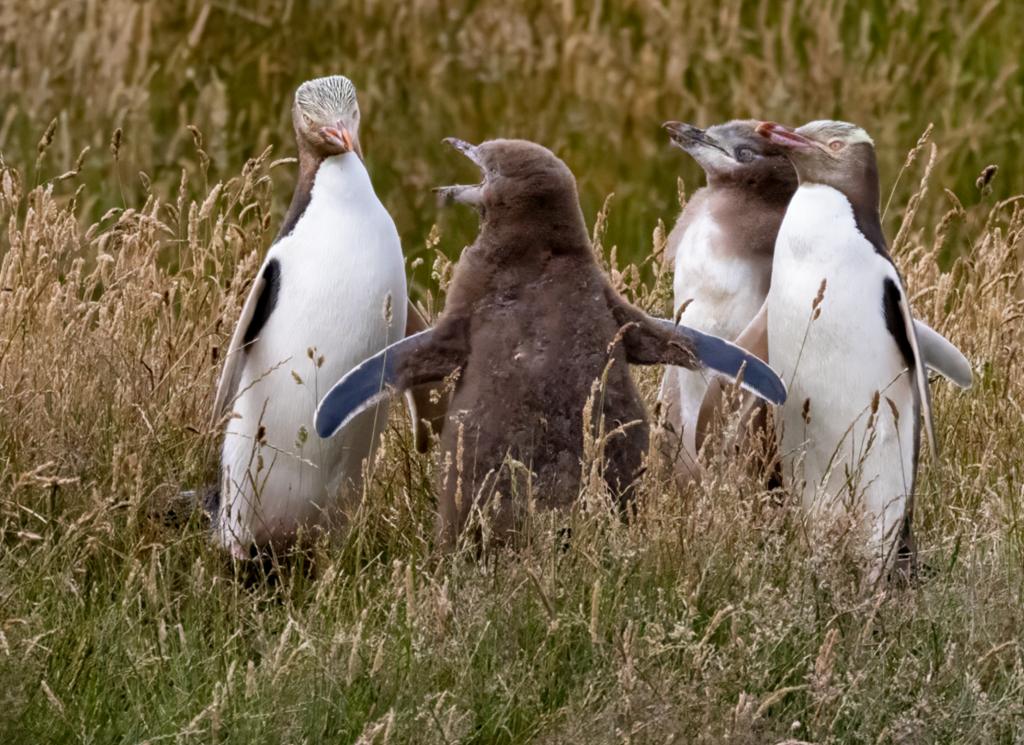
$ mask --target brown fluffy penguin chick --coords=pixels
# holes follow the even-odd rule
[[[523,140],[493,140],[476,147],[458,140],[448,141],[480,167],[484,180],[478,185],[445,187],[438,192],[447,200],[477,206],[482,220],[478,239],[460,257],[443,311],[434,328],[393,345],[342,379],[322,400],[315,420],[318,432],[329,437],[360,411],[389,393],[456,376],[441,440],[444,456],[439,499],[439,532],[447,544],[457,538],[475,508],[492,524],[494,538],[505,539],[514,534],[531,500],[538,509],[564,507],[574,502],[580,490],[585,427],[612,433],[605,443],[604,477],[612,494],[621,504],[628,500],[648,447],[649,432],[644,408],[627,365],[666,363],[693,368],[706,366],[733,377],[742,370],[744,385],[775,401],[784,400],[784,386],[765,364],[718,338],[648,316],[617,295],[595,261],[577,194],[575,179],[566,165],[546,148]],[[605,379],[594,405],[594,421],[584,423],[584,410],[596,382]]]

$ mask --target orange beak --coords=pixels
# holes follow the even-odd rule
[[[341,126],[340,128],[336,127],[323,127],[320,131],[324,138],[341,148],[346,152],[351,152],[354,148],[353,140],[350,132],[347,127]]]

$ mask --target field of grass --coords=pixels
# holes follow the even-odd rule
[[[321,3],[88,0],[0,2],[0,667],[0,742],[721,743],[1024,743],[1024,384],[1022,377],[1024,193],[1024,4],[995,1],[708,3],[644,0],[620,3],[447,1]],[[208,417],[219,362],[251,276],[277,228],[295,178],[288,108],[296,84],[329,71],[348,74],[360,89],[367,167],[402,236],[420,300],[441,307],[447,266],[475,232],[472,214],[436,211],[429,187],[466,179],[465,165],[439,144],[442,137],[524,136],[552,147],[578,175],[584,208],[617,284],[642,306],[667,312],[669,279],[651,258],[679,209],[678,180],[691,192],[700,182],[695,165],[668,144],[659,124],[670,117],[705,125],[744,115],[795,123],[836,116],[865,125],[878,144],[889,238],[918,315],[955,341],[975,364],[976,387],[962,394],[939,382],[934,393],[941,458],[922,461],[916,516],[925,577],[918,587],[864,591],[855,538],[841,526],[812,530],[787,494],[767,493],[728,458],[708,452],[710,477],[699,487],[680,492],[656,462],[644,476],[639,519],[625,526],[607,513],[596,489],[586,489],[577,514],[538,517],[523,548],[478,560],[439,552],[433,544],[433,458],[416,454],[401,416],[394,416],[351,530],[267,580],[243,576],[210,547],[201,515],[183,515],[174,495],[213,476],[218,439]],[[652,407],[660,371],[635,371]],[[992,181],[978,178],[989,163],[1000,166]]]

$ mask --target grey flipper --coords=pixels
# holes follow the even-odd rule
[[[970,388],[973,382],[972,370],[969,362],[959,349],[940,334],[918,319],[915,319],[914,324],[920,351],[928,368],[933,371],[945,377],[959,387],[965,389]]]
[[[320,402],[314,415],[314,424],[318,435],[323,438],[331,437],[362,412],[388,397],[422,384],[441,381],[461,364],[459,350],[446,345],[448,337],[434,329],[428,329],[391,345],[351,370],[330,389]]]
[[[281,274],[280,264],[276,258],[270,258],[261,269],[252,286],[245,302],[238,322],[231,338],[223,369],[218,383],[213,410],[212,419],[214,424],[220,419],[236,394],[242,372],[245,350],[258,339],[258,335],[266,323],[275,307],[280,286]]]
[[[613,317],[619,324],[628,361],[633,364],[668,364],[693,369],[709,369],[734,381],[738,379],[743,389],[771,403],[780,404],[786,400],[786,386],[777,374],[764,362],[731,342],[664,319],[654,318],[633,306],[608,287],[606,296]]]
[[[782,404],[786,399],[786,387],[782,380],[766,363],[734,344],[719,337],[701,332],[665,319],[655,319],[656,323],[672,334],[673,338],[679,340],[692,347],[694,356],[701,365],[733,381],[742,378],[740,384],[743,389],[773,404]]]

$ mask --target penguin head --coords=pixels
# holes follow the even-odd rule
[[[565,163],[545,147],[526,140],[498,139],[474,145],[456,138],[446,138],[445,142],[460,152],[477,165],[483,175],[480,184],[441,187],[436,190],[442,202],[456,202],[475,206],[480,212],[483,221],[492,223],[508,219],[529,219],[533,221],[563,218],[566,214],[579,215],[582,223],[575,178]]]
[[[785,150],[757,133],[758,120],[735,120],[723,124],[715,125],[705,130],[686,123],[670,121],[663,125],[672,143],[692,156],[706,173],[710,185],[726,182],[749,186],[761,189],[774,185],[792,192],[796,187],[796,176]]]
[[[355,87],[349,79],[339,74],[306,81],[296,91],[292,113],[293,123],[300,150],[307,150],[321,158],[352,152],[362,157],[358,137],[360,116]]]
[[[818,119],[793,130],[772,122],[761,122],[756,131],[765,139],[784,149],[797,172],[800,183],[815,183],[831,186],[848,195],[854,192],[876,194],[878,190],[878,172],[874,144],[871,138],[861,127],[847,122]]]

